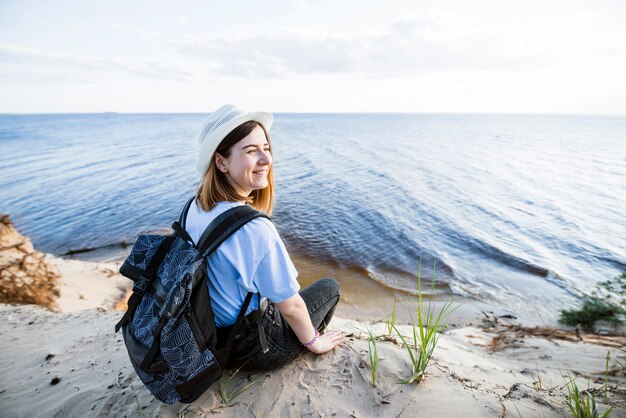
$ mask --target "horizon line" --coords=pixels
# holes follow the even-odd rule
[[[424,115],[428,114],[433,115],[523,115],[546,116],[594,116],[617,117],[626,117],[626,113],[591,113],[569,112],[478,112],[456,111],[418,111],[414,112],[390,111],[366,111],[362,112],[348,111],[327,112],[311,111],[302,111],[298,112],[290,111],[267,111],[273,114],[294,114],[343,115],[379,115],[383,114],[390,115]],[[205,115],[213,112],[199,112],[195,111],[191,112],[136,112],[100,111],[102,112],[22,112],[8,113],[0,112],[0,116],[29,116],[48,115],[52,116],[57,115],[132,115],[192,115],[190,114]]]

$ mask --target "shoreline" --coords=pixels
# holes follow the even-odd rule
[[[355,320],[381,321],[391,314],[394,304],[397,304],[397,317],[400,322],[409,324],[417,295],[417,285],[414,293],[394,288],[374,279],[366,269],[353,266],[345,266],[290,251],[290,255],[299,274],[298,281],[303,289],[322,277],[333,277],[340,283],[342,295],[336,313],[343,318]],[[460,326],[480,322],[486,313],[506,317],[519,319],[526,325],[557,325],[552,323],[524,318],[513,312],[508,311],[500,307],[468,297],[455,295],[446,284],[437,285],[434,294],[430,292],[430,280],[423,290],[423,299],[432,302],[435,308],[439,308],[449,300],[454,299],[456,304],[462,305],[451,316],[448,322],[450,326]],[[59,259],[113,265],[119,267],[130,251],[132,244],[120,243],[101,248],[81,250],[68,254],[53,256]],[[131,282],[124,277],[128,284],[127,291],[124,295],[128,298]],[[124,296],[120,302],[125,303]]]
[[[229,394],[237,393],[237,387],[251,386],[230,400],[221,397],[219,384],[214,385],[191,405],[164,405],[154,399],[138,378],[129,361],[121,335],[113,332],[114,325],[124,313],[116,309],[116,301],[131,282],[118,274],[119,260],[99,262],[59,258],[45,254],[43,258],[59,275],[58,312],[33,305],[0,305],[0,313],[5,320],[0,323],[0,364],[4,378],[0,382],[0,401],[7,416],[165,416],[220,414],[225,417],[258,416],[373,416],[396,417],[445,416],[498,417],[511,415],[558,417],[566,412],[564,373],[572,375],[580,388],[589,388],[597,399],[601,413],[609,407],[602,394],[606,394],[616,416],[626,413],[626,371],[618,361],[625,362],[626,338],[574,333],[547,327],[532,327],[521,324],[514,317],[489,310],[489,306],[471,300],[457,313],[461,314],[441,333],[424,381],[419,384],[399,384],[412,373],[408,354],[397,335],[388,335],[386,324],[378,322],[386,316],[383,310],[350,299],[351,291],[345,292],[329,328],[342,331],[346,337],[345,344],[320,357],[307,352],[288,365],[271,372],[225,374],[221,381]],[[372,384],[366,327],[373,329],[380,358],[376,385]],[[307,277],[346,272],[339,267],[311,265],[296,259],[302,269],[302,286],[306,286]],[[378,305],[387,301],[384,287],[373,281],[357,290],[363,294],[376,295]],[[396,326],[404,336],[412,335],[411,326],[404,325],[400,309]],[[607,352],[612,353],[605,371]],[[411,303],[399,300],[399,306]]]

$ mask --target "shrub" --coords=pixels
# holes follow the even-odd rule
[[[616,323],[620,322],[618,315],[624,312],[622,309],[606,302],[594,299],[586,299],[580,309],[570,310],[561,310],[561,317],[560,322],[566,325],[573,326],[577,326],[579,325],[585,328],[590,328],[594,325],[596,321],[603,320]]]
[[[570,310],[561,310],[559,322],[566,325],[573,326],[581,326],[588,329],[593,327],[596,321],[604,320],[615,324],[624,323],[620,316],[626,314],[626,301],[624,298],[626,295],[626,273],[618,276],[611,280],[600,282],[595,290],[593,291],[591,296],[587,296],[584,298],[582,308]],[[615,302],[615,296],[621,300]]]

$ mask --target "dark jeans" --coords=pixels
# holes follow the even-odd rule
[[[239,333],[235,337],[228,365],[232,369],[240,368],[246,370],[271,370],[282,366],[294,360],[304,349],[294,332],[283,318],[272,302],[268,301],[262,308],[262,313],[259,320],[265,332],[270,350],[264,354],[261,348],[256,321],[244,320]],[[313,325],[321,332],[325,329],[332,317],[340,297],[339,284],[333,278],[323,278],[299,292],[306,304]]]

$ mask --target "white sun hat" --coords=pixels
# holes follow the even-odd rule
[[[266,112],[246,112],[233,105],[227,104],[210,114],[203,124],[201,132],[199,136],[199,146],[197,162],[197,169],[203,175],[209,166],[215,151],[220,143],[230,132],[243,123],[253,120],[258,122],[264,127],[266,131],[269,131],[273,122],[273,114]]]

